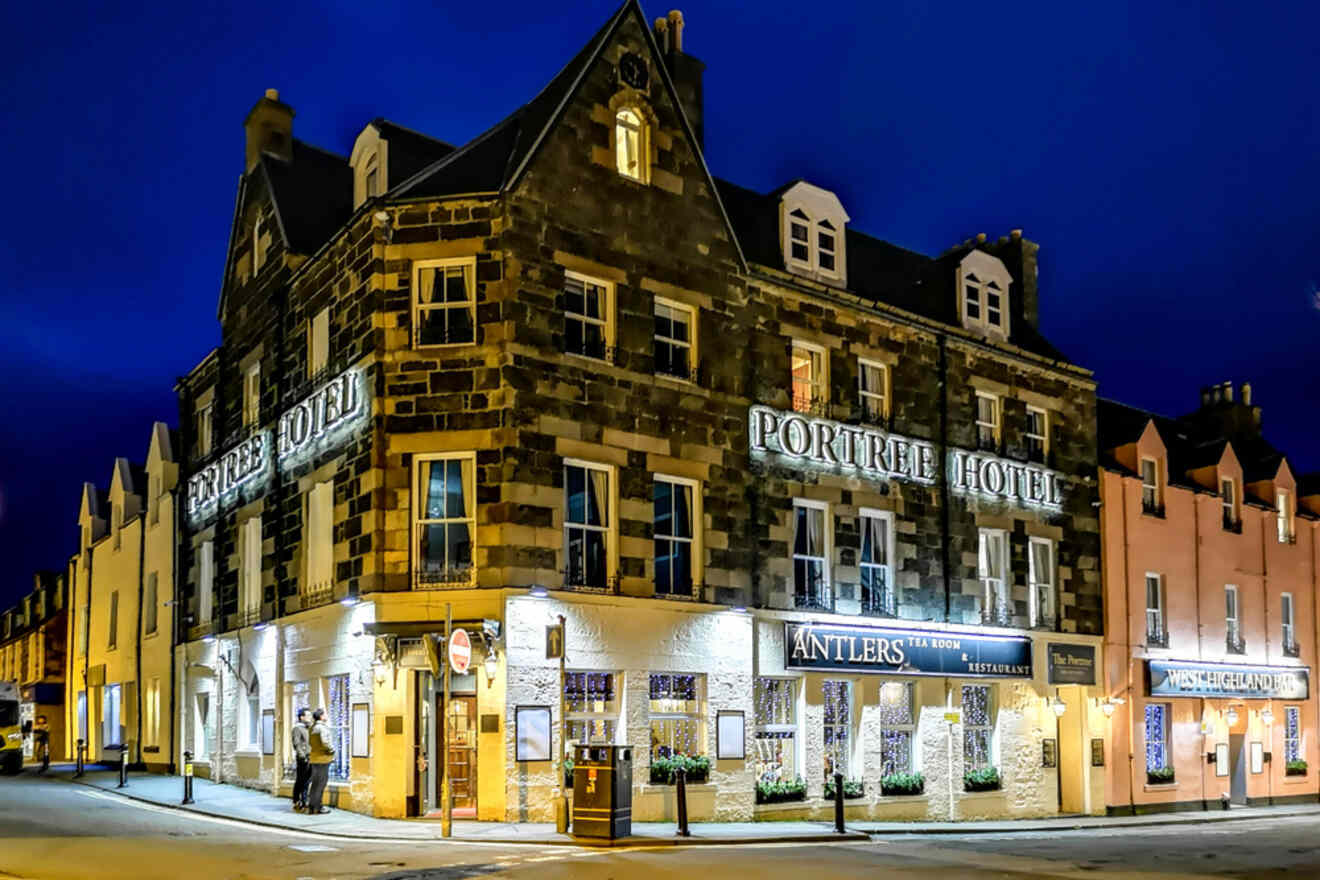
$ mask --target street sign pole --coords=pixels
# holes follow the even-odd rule
[[[569,823],[566,772],[566,739],[567,733],[565,692],[566,664],[566,636],[565,617],[558,614],[558,621],[561,637],[559,663],[559,708],[560,726],[558,771],[561,790],[561,806],[557,813],[557,829],[561,833],[567,832]]]
[[[452,635],[452,609],[450,603],[446,603],[445,636],[445,644],[446,648],[443,661],[443,702],[440,714],[440,759],[442,812],[441,827],[442,837],[449,838],[452,834],[452,813],[450,779],[448,769],[448,744],[450,701],[450,666],[449,653]]]

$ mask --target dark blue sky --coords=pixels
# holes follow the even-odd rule
[[[857,228],[931,255],[982,230],[994,238],[1018,226],[1041,245],[1042,329],[1071,358],[1097,371],[1103,395],[1174,414],[1195,406],[1200,385],[1231,379],[1253,381],[1269,433],[1301,470],[1320,468],[1316,282],[1320,280],[1320,125],[1316,98],[1320,3],[1160,3],[746,2],[685,2],[686,49],[706,62],[707,157],[714,173],[763,191],[798,176],[837,191]],[[361,126],[377,114],[460,144],[533,95],[617,7],[615,2],[461,4],[235,3],[22,3],[9,9],[0,94],[10,207],[0,219],[0,366],[7,381],[0,383],[0,604],[28,589],[33,568],[60,566],[73,549],[80,483],[108,483],[114,455],[144,459],[152,419],[176,420],[172,383],[219,341],[215,307],[243,145],[241,120],[266,87],[276,87],[296,111],[295,136],[346,155]],[[646,6],[651,19],[670,7]]]

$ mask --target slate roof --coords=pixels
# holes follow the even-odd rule
[[[353,176],[348,160],[295,138],[292,143],[292,161],[287,163],[269,155],[262,155],[261,166],[269,181],[273,202],[287,242],[292,252],[304,254],[313,254],[347,222],[353,211]]]
[[[393,187],[407,180],[433,163],[455,151],[455,146],[385,119],[377,117],[371,123],[388,143],[388,186]]]

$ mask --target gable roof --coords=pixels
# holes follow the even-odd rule
[[[272,200],[283,236],[290,250],[300,254],[312,254],[342,226],[353,213],[352,196],[352,172],[347,159],[294,138],[291,161],[286,163],[268,154],[261,156],[260,167],[268,182]]]
[[[378,130],[381,139],[386,141],[389,146],[387,174],[391,185],[407,180],[431,164],[455,151],[455,146],[378,116],[371,124]]]

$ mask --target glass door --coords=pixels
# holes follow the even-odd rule
[[[475,818],[477,805],[476,698],[472,696],[451,696],[448,719],[447,765],[450,774],[453,814],[457,818]]]

